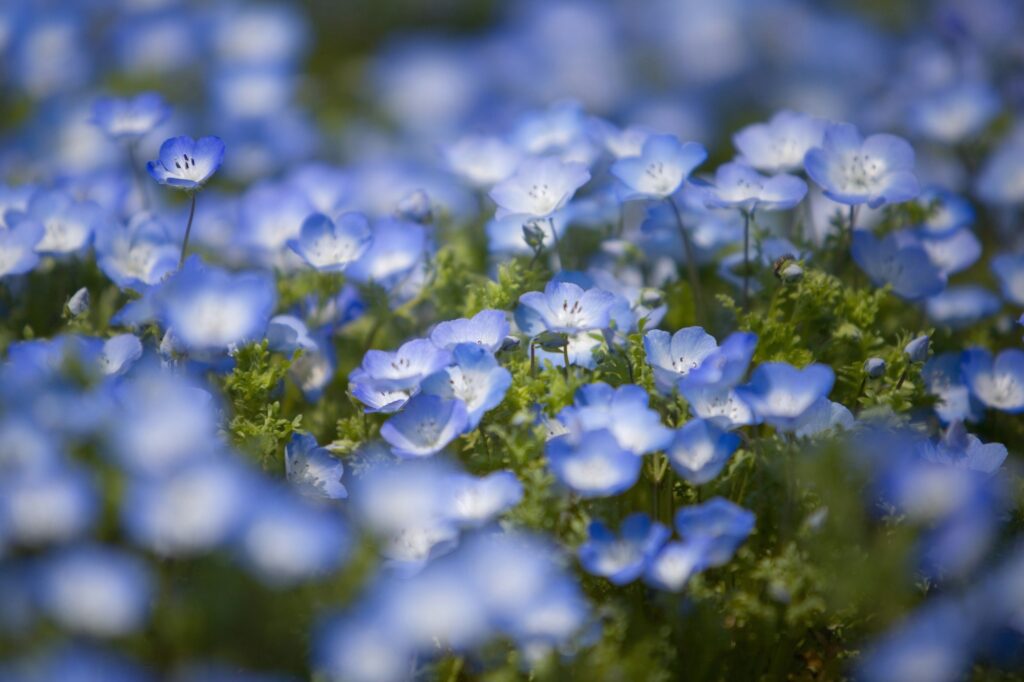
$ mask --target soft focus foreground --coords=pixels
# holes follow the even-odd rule
[[[0,680],[231,682],[453,680],[1014,680],[1024,671],[1024,541],[1021,524],[1024,387],[1024,115],[1024,7],[1014,0],[830,3],[777,0],[485,3],[256,3],[161,0],[12,0],[0,12]]]

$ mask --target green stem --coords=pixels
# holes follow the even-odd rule
[[[178,268],[180,271],[184,264],[186,256],[188,243],[193,222],[196,204],[196,199],[197,193],[193,190],[191,193],[191,205],[187,224],[179,261]]]
[[[743,257],[744,255],[743,290],[742,297],[744,310],[749,309],[749,278],[750,272],[749,249],[749,239],[751,215],[751,211],[743,210],[744,226]]]
[[[696,256],[695,248],[691,238],[684,226],[682,217],[679,207],[673,198],[669,196],[665,200],[673,210],[678,230],[680,234],[686,254],[686,265],[690,286],[693,294],[695,314],[698,324],[704,324],[703,298]]]
[[[562,270],[562,261],[560,251],[560,242],[554,222],[554,218],[548,218],[548,223],[551,229],[553,240],[553,253],[555,261],[555,270],[558,271]]]

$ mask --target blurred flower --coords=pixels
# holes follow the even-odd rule
[[[835,379],[833,370],[828,365],[812,364],[800,370],[786,363],[771,362],[759,365],[754,371],[749,383],[736,389],[741,398],[750,405],[757,416],[782,431],[791,431],[800,427],[801,420],[819,399],[827,396],[831,390]]]
[[[962,367],[964,378],[973,395],[986,406],[1011,413],[1024,412],[1024,351],[1016,349],[1008,349],[1001,352],[994,358],[988,350],[980,348],[971,348],[963,352]]]
[[[308,265],[322,272],[343,272],[349,264],[359,259],[368,249],[373,239],[367,219],[361,213],[344,213],[334,220],[322,214],[313,214],[304,220],[298,239],[289,239],[287,243],[290,249],[300,256]]]
[[[821,147],[828,122],[802,113],[784,110],[773,115],[769,122],[752,124],[734,134],[733,142],[740,155],[740,160],[762,172],[775,173],[802,170],[806,153],[813,148]]]
[[[872,209],[887,204],[905,202],[919,195],[920,187],[914,172],[914,151],[906,141],[893,135],[877,134],[864,139],[852,124],[829,124],[825,131],[823,144],[808,151],[805,160],[805,167],[809,176],[824,189],[826,195],[835,201],[850,205],[867,204]]]
[[[652,521],[648,514],[636,513],[626,517],[622,522],[619,536],[615,535],[603,524],[597,521],[591,522],[588,528],[588,540],[578,550],[580,562],[589,573],[608,578],[614,585],[624,585],[634,581],[644,572],[651,560],[672,533],[662,524]]]
[[[710,482],[722,471],[729,459],[741,443],[740,436],[721,430],[710,421],[695,419],[688,422],[676,431],[673,439],[666,449],[669,461],[679,475],[693,485],[700,485]]]
[[[169,116],[170,108],[159,93],[145,92],[130,98],[101,97],[93,103],[92,121],[109,136],[116,139],[134,140],[150,132]]]
[[[627,490],[635,484],[639,477],[643,459],[621,446],[610,431],[603,429],[584,432],[578,440],[568,435],[560,436],[548,441],[546,451],[550,467],[558,480],[567,487],[584,498],[613,496]]]

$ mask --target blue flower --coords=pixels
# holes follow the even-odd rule
[[[644,346],[648,363],[653,370],[656,387],[660,392],[668,394],[673,392],[681,379],[701,365],[717,348],[717,341],[701,327],[685,327],[672,334],[661,330],[651,330],[644,335]]]
[[[100,128],[109,136],[116,139],[138,139],[151,131],[169,116],[171,109],[159,93],[145,92],[130,98],[102,97],[94,102],[92,112],[92,122]]]
[[[589,539],[578,550],[580,562],[585,570],[593,575],[605,577],[615,585],[623,585],[633,582],[643,573],[651,560],[672,533],[669,528],[654,521],[645,513],[634,513],[624,519],[618,536],[601,523],[596,521],[590,523],[588,530]]]
[[[438,347],[426,339],[414,339],[403,344],[395,351],[370,350],[364,355],[360,368],[368,379],[389,390],[404,390],[418,388],[424,379],[450,364],[452,357],[451,352]]]
[[[960,353],[945,353],[934,357],[927,362],[922,370],[922,377],[927,391],[938,399],[934,407],[936,413],[943,423],[966,420],[975,421],[982,417],[984,408],[971,394],[963,376]]]
[[[756,334],[748,332],[734,332],[725,339],[720,346],[703,358],[699,365],[686,373],[678,382],[680,387],[684,391],[688,388],[706,388],[725,389],[734,387],[743,380],[755,351],[758,338]]]
[[[260,493],[260,504],[252,506],[235,540],[235,548],[244,562],[259,579],[273,587],[289,586],[302,581],[324,577],[338,568],[345,559],[349,541],[348,531],[340,516],[334,508],[315,504],[277,489],[271,489]]]
[[[835,378],[832,369],[827,365],[813,364],[801,369],[782,362],[763,363],[755,369],[748,384],[737,389],[740,398],[750,405],[758,417],[782,431],[792,431],[800,426],[800,421],[817,400],[828,395],[832,388]]]
[[[108,219],[98,204],[90,201],[79,202],[62,190],[42,190],[32,195],[24,212],[10,211],[3,217],[13,231],[35,225],[43,227],[43,237],[34,245],[37,253],[58,255],[77,253],[87,248],[94,234]],[[33,238],[35,234],[34,228],[30,228],[17,240]]]
[[[410,399],[403,410],[383,424],[380,433],[381,437],[391,445],[394,453],[401,457],[422,457],[434,455],[467,430],[469,426],[469,417],[466,404],[460,400],[449,400],[433,395],[422,394]]]
[[[728,387],[721,388],[681,382],[679,389],[689,406],[691,412],[694,416],[708,421],[719,428],[729,430],[745,425],[754,424],[757,420],[752,409],[737,393],[735,389]]]
[[[299,238],[287,240],[288,247],[303,259],[308,265],[322,272],[342,272],[353,262],[359,259],[368,249],[372,241],[369,223],[364,215],[355,212],[342,214],[335,220],[319,213],[309,216],[302,224]]]
[[[149,613],[152,590],[152,582],[148,569],[140,559],[120,551],[100,546],[85,545],[67,548],[44,558],[37,577],[40,603],[46,613],[60,626],[76,633],[99,637],[118,637],[133,633],[144,625]]]
[[[935,187],[930,187],[925,189],[916,200],[922,206],[930,209],[929,216],[920,226],[921,233],[930,236],[942,236],[961,228],[970,227],[975,219],[975,212],[970,202],[965,198]]]
[[[501,347],[509,333],[509,323],[505,312],[498,310],[482,310],[471,318],[462,318],[438,323],[431,332],[430,341],[440,348],[451,350],[458,344],[473,343],[478,345],[495,354]]]
[[[88,472],[70,464],[42,464],[33,461],[34,470],[23,470],[14,475],[7,474],[0,482],[0,536],[5,544],[19,544],[29,548],[69,541],[84,535],[93,527],[99,515],[101,501],[92,477]],[[23,440],[24,435],[12,431],[9,426],[1,435],[10,440],[5,441],[5,448],[26,447],[26,455],[38,454],[30,442]]]
[[[40,224],[33,222],[28,222],[8,229],[0,228],[0,278],[23,274],[34,269],[40,260],[36,248],[45,235],[45,228]]]
[[[961,421],[954,421],[935,447],[926,449],[923,455],[926,460],[936,463],[992,475],[1002,466],[1008,455],[1007,447],[1000,443],[982,443],[980,439],[968,432]]]
[[[553,280],[546,285],[544,292],[527,292],[521,296],[515,314],[515,320],[520,330],[532,338],[545,331],[570,334],[582,331],[601,330],[608,328],[611,322],[612,307],[616,301],[615,294],[596,288],[584,289],[575,283]]]
[[[445,487],[447,492],[445,496],[450,506],[446,516],[461,527],[478,527],[488,523],[505,511],[517,505],[523,497],[523,487],[514,473],[510,471],[496,471],[483,477],[477,477],[459,472],[451,475]]]
[[[233,273],[210,267],[201,267],[182,269],[160,288],[158,297],[159,317],[166,327],[173,331],[174,337],[190,351],[224,351],[232,347],[262,338],[276,303],[276,288],[271,277],[263,272]]]
[[[372,229],[372,241],[369,247],[358,260],[351,264],[346,271],[346,278],[358,283],[375,283],[390,290],[401,282],[410,280],[418,267],[422,266],[430,245],[426,228],[420,224],[393,218],[384,218],[373,222]]]
[[[558,420],[565,425],[574,438],[580,438],[584,432],[606,429],[611,432],[620,446],[639,456],[665,448],[672,438],[672,431],[663,425],[658,413],[648,407],[648,393],[639,386],[627,385],[614,388],[602,382],[596,382],[582,387],[576,392],[574,405],[562,409],[558,415]]]
[[[711,422],[701,419],[694,419],[675,432],[673,439],[666,450],[670,462],[678,474],[693,485],[701,485],[711,481],[722,471],[729,459],[741,443],[740,436],[721,430]]]
[[[1009,206],[1024,203],[1024,141],[1024,135],[1018,134],[996,146],[984,163],[977,175],[974,187],[977,196],[983,201],[991,204]]]
[[[920,191],[920,185],[914,173],[914,150],[906,141],[894,135],[878,134],[863,139],[855,126],[846,123],[831,124],[826,128],[822,146],[809,150],[805,158],[805,167],[808,174],[824,191],[827,196],[837,202],[850,205],[866,204],[873,209],[886,204],[905,202],[916,197]]]
[[[578,440],[567,436],[559,436],[547,442],[546,451],[551,469],[559,481],[582,497],[606,497],[618,494],[632,487],[639,477],[643,459],[620,446],[612,433],[608,430],[586,431]]]
[[[794,432],[797,437],[808,438],[827,433],[832,433],[853,428],[855,419],[849,409],[841,404],[822,397],[815,401],[799,420]]]
[[[119,376],[125,374],[141,357],[143,353],[143,347],[139,338],[132,334],[126,333],[111,337],[103,343],[103,347],[97,362],[101,372],[106,376]]]
[[[952,146],[976,137],[999,112],[1000,106],[998,92],[985,83],[969,81],[952,85],[918,99],[910,109],[908,125],[918,134],[931,140]]]
[[[706,206],[716,208],[734,208],[748,212],[788,210],[801,202],[807,192],[807,185],[803,180],[793,175],[781,174],[770,176],[763,176],[751,167],[743,163],[731,162],[719,166],[712,185],[700,187]]]
[[[858,265],[876,285],[891,285],[894,293],[907,300],[917,300],[937,294],[945,287],[946,281],[945,275],[932,261],[919,241],[907,232],[890,234],[878,240],[869,230],[855,230],[853,235],[852,256]]]
[[[731,559],[736,550],[746,539],[755,527],[755,514],[720,497],[716,497],[702,504],[682,508],[676,513],[675,520],[676,529],[684,541],[704,543],[704,565],[711,567],[724,565]]]
[[[588,182],[591,176],[584,163],[564,162],[556,158],[531,158],[522,162],[512,176],[494,186],[490,192],[490,196],[498,206],[496,215],[499,219],[512,214],[526,218],[547,218],[564,207],[579,188]]]
[[[981,255],[982,249],[980,242],[971,229],[967,228],[960,228],[938,236],[932,234],[926,230],[921,229],[912,233],[931,261],[945,277],[967,269],[976,262]],[[906,239],[908,244],[913,244],[913,239],[904,232],[896,232],[897,239]]]
[[[96,234],[95,245],[98,265],[109,278],[122,289],[132,289],[140,293],[159,283],[176,268],[179,257],[179,249],[172,242],[164,224],[149,213],[138,213],[126,225],[110,222],[102,224]]]
[[[966,618],[964,609],[955,603],[943,600],[927,604],[867,649],[858,663],[857,678],[869,682],[955,682],[966,674],[970,666],[973,635],[970,619]]]
[[[707,158],[707,152],[703,146],[694,142],[681,143],[674,135],[651,135],[644,143],[640,155],[618,159],[612,166],[610,172],[627,186],[631,192],[626,198],[642,198],[661,199],[671,196],[680,188],[691,172]]]
[[[992,259],[990,266],[999,281],[1003,297],[1009,302],[1019,306],[1024,306],[1024,255],[1003,253],[996,256]]]
[[[827,121],[797,112],[782,110],[773,115],[769,122],[752,124],[735,133],[733,137],[734,145],[741,155],[740,160],[763,172],[774,173],[802,170],[806,153],[811,149],[822,146]]]
[[[459,399],[465,404],[468,414],[468,429],[475,429],[485,413],[500,404],[512,382],[511,373],[500,365],[491,353],[478,344],[458,344],[452,352],[452,364],[427,378],[422,383],[422,392],[448,399]]]
[[[956,329],[966,327],[998,312],[1002,306],[1000,298],[985,288],[973,285],[950,286],[942,292],[925,300],[925,309],[929,319],[936,323]]]
[[[490,187],[507,179],[514,173],[522,155],[520,150],[498,137],[478,135],[464,136],[454,144],[447,147],[444,151],[447,164],[452,171],[471,184],[480,188]]]
[[[993,359],[992,355],[987,349],[973,348],[964,351],[962,357],[962,367],[964,378],[973,395],[986,406],[1010,413],[1024,412],[1024,351],[1016,349],[1008,349],[1001,352]]]
[[[159,183],[183,190],[194,191],[200,188],[219,168],[223,160],[225,146],[219,137],[211,136],[201,138],[197,141],[187,136],[181,136],[168,139],[161,146],[158,159],[147,163],[147,170],[151,177]]]
[[[344,467],[342,461],[330,453],[327,449],[320,446],[312,435],[296,431],[286,446],[284,454],[285,466],[287,480],[302,493],[314,498],[343,499],[349,494],[342,482]]]
[[[671,592],[679,592],[685,585],[691,576],[701,571],[706,567],[705,542],[698,540],[690,542],[673,541],[666,543],[653,559],[649,561],[644,577],[645,582],[655,588]]]

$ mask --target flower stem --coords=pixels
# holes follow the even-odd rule
[[[678,206],[673,198],[670,196],[665,199],[672,209],[675,217],[677,226],[686,252],[686,263],[690,286],[693,294],[695,313],[698,324],[704,324],[703,296],[700,283],[699,272],[697,265],[695,249],[689,234],[684,226],[682,216]]]
[[[149,198],[147,190],[147,186],[144,180],[139,166],[137,162],[136,151],[137,142],[132,141],[127,146],[128,159],[134,182],[140,195],[143,210],[149,210]]]
[[[745,310],[749,308],[749,280],[750,270],[749,247],[749,239],[751,215],[751,211],[743,210],[742,212],[744,219],[744,230],[743,253],[744,258],[743,273],[743,306]]]
[[[180,271],[184,264],[186,256],[188,243],[193,222],[196,204],[196,192],[194,191],[190,193],[191,195],[191,205],[187,224],[179,261],[178,268]]]
[[[548,223],[551,229],[553,240],[553,253],[555,262],[554,264],[556,271],[562,270],[562,264],[560,252],[560,242],[554,222],[553,218],[549,217],[548,219]]]

